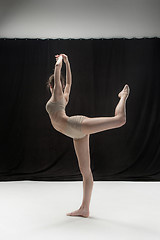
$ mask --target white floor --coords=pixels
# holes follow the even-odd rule
[[[68,240],[79,239],[84,240],[88,239],[109,240],[160,240],[160,182],[142,182],[98,181],[94,182],[93,191],[90,208],[90,217],[88,218],[66,216],[66,213],[79,208],[82,198],[82,181],[68,182],[45,182],[23,181],[15,181],[11,182],[0,182],[0,239],[5,240],[61,240],[59,239]]]

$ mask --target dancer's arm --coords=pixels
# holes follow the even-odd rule
[[[62,64],[62,56],[59,56],[57,59],[55,66],[54,73],[54,88],[57,94],[61,94],[63,93],[62,89],[62,85],[60,79]]]
[[[66,65],[66,85],[64,90],[64,94],[68,94],[69,96],[70,92],[72,83],[72,77],[70,65],[67,55],[63,54],[62,55],[63,59]]]

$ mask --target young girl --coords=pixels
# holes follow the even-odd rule
[[[116,107],[115,112],[115,116],[111,117],[99,117],[91,118],[86,116],[78,115],[70,117],[66,115],[65,108],[69,101],[69,97],[72,83],[72,77],[71,73],[70,64],[67,55],[61,54],[56,56],[56,62],[54,72],[54,74],[49,78],[48,83],[51,93],[51,97],[46,105],[46,109],[49,115],[52,124],[55,129],[60,132],[72,138],[79,166],[83,179],[83,200],[81,205],[79,209],[67,214],[67,216],[76,216],[89,217],[89,208],[91,197],[92,190],[93,186],[93,177],[90,166],[90,161],[89,138],[90,134],[92,134],[110,129],[117,128],[123,126],[126,122],[126,101],[129,95],[129,86],[125,85],[122,91],[117,95],[120,99]],[[66,65],[66,85],[61,77],[61,76],[62,60]]]

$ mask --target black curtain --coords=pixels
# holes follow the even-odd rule
[[[107,180],[146,181],[160,181],[160,175],[160,90],[160,38],[148,38],[136,39],[131,39],[7,39],[0,39],[0,92],[1,115],[0,132],[0,181],[24,180],[63,181],[82,180],[74,148],[72,139],[56,131],[51,125],[48,114],[45,109],[45,105],[50,97],[50,93],[46,88],[46,81],[53,72],[55,61],[55,54],[64,53],[68,55],[71,66],[73,80],[69,103],[66,108],[67,115],[71,116],[80,114],[91,117],[114,116],[114,110],[119,100],[118,94],[126,83],[130,86],[130,95],[127,101],[127,123],[122,127],[90,135],[91,168],[95,180]],[[61,72],[65,75],[65,65]]]

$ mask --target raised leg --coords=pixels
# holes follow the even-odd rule
[[[118,95],[120,98],[119,102],[116,107],[115,112],[115,116],[113,117],[100,117],[90,118],[86,117],[83,121],[81,130],[86,134],[92,134],[110,129],[117,128],[123,126],[126,122],[126,100],[129,94],[129,86],[127,85],[125,85],[123,89]]]
[[[81,205],[79,209],[73,212],[66,214],[69,216],[77,216],[88,217],[89,215],[89,208],[91,197],[93,185],[93,178],[90,166],[90,159],[89,140],[89,135],[86,135],[84,138],[80,139],[73,140],[74,146],[78,161],[80,170],[83,178],[83,200]]]

